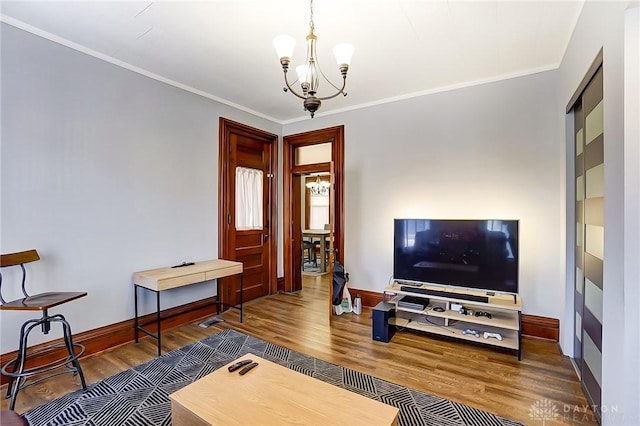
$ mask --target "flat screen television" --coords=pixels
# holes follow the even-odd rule
[[[472,220],[394,219],[394,279],[401,282],[414,283],[428,283],[505,293],[518,293],[518,220]]]

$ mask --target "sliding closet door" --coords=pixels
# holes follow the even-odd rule
[[[584,150],[585,190],[584,213],[585,231],[584,240],[585,244],[584,295],[585,303],[583,313],[583,355],[582,380],[593,404],[599,407],[601,402],[602,354],[602,336],[604,240],[604,175],[603,88],[603,73],[601,67],[585,90],[582,99],[585,122],[585,146]]]
[[[601,406],[602,367],[602,322],[604,243],[604,156],[603,71],[601,66],[587,85],[574,107],[576,138],[576,251],[575,328],[576,332],[574,357],[581,374],[583,387],[591,404],[596,407]]]
[[[576,233],[575,238],[576,243],[575,252],[575,260],[576,270],[575,274],[574,307],[575,311],[574,360],[578,373],[581,374],[582,370],[582,319],[584,303],[584,200],[585,196],[584,185],[584,117],[582,113],[582,105],[580,99],[574,109],[575,147],[576,151],[575,164],[575,186],[576,190],[575,221],[575,229]]]

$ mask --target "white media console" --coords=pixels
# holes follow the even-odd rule
[[[395,317],[389,318],[389,324],[400,330],[410,329],[515,350],[520,361],[521,358],[521,322],[522,302],[519,295],[507,294],[496,294],[486,291],[471,290],[437,286],[409,284],[402,284],[396,282],[384,289],[384,301],[395,305]],[[417,298],[424,306],[414,306],[421,303],[405,303],[408,298]],[[460,310],[456,309],[460,305],[465,308]],[[405,302],[401,300],[407,295]],[[482,313],[478,317],[475,313]]]

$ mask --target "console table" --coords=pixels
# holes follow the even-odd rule
[[[160,292],[193,284],[216,279],[217,293],[216,308],[219,315],[221,306],[238,309],[240,313],[240,323],[243,319],[243,264],[235,261],[217,259],[195,263],[135,272],[133,276],[135,313],[135,342],[139,342],[139,330],[157,340],[158,356],[161,356],[161,343]],[[139,323],[138,308],[138,288],[143,288],[156,293],[156,317],[157,333],[153,333],[145,328]],[[240,305],[231,305],[220,302],[220,285],[217,279],[240,274]]]

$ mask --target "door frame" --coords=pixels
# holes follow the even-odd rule
[[[230,147],[230,133],[243,134],[250,138],[260,139],[269,145],[270,155],[270,172],[268,193],[270,199],[268,212],[270,225],[268,242],[266,243],[269,259],[268,266],[269,286],[269,295],[277,292],[277,207],[278,203],[277,178],[278,136],[262,130],[221,117],[219,121],[219,139],[218,190],[219,197],[218,206],[218,256],[223,259],[229,259],[232,248],[229,236],[229,225],[228,215],[231,210],[230,205],[229,183],[231,168]]]
[[[344,231],[345,227],[344,210],[344,125],[311,131],[291,135],[283,136],[283,234],[284,292],[294,291],[293,274],[301,274],[301,270],[294,270],[294,258],[300,254],[301,246],[293,243],[296,239],[301,240],[301,223],[294,223],[295,215],[293,214],[294,202],[298,198],[294,196],[294,182],[299,181],[299,175],[321,172],[331,172],[331,162],[295,166],[295,156],[296,148],[327,143],[331,143],[331,154],[334,167],[335,220],[333,225],[334,233],[334,245],[336,258],[344,265]],[[300,235],[295,234],[296,229]]]

